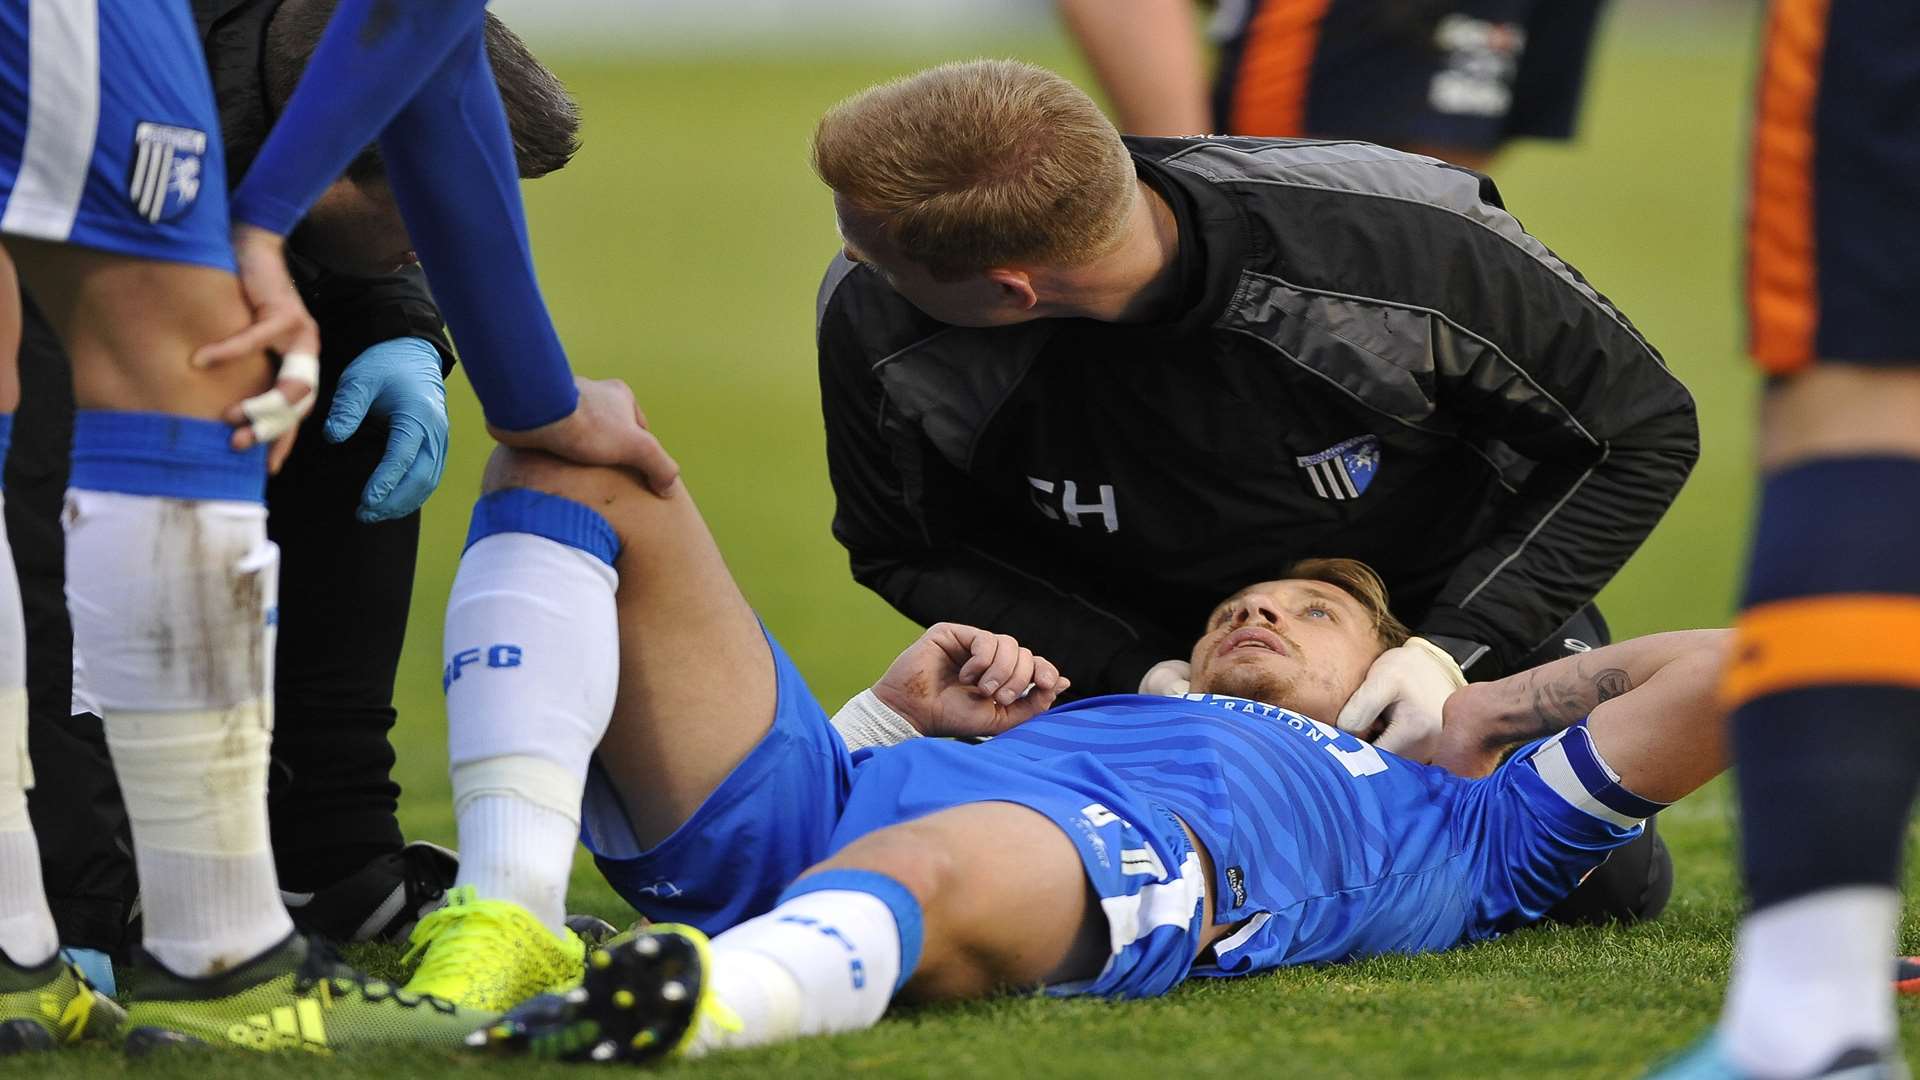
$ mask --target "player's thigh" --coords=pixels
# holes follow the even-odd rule
[[[615,786],[628,793],[630,814],[642,845],[662,840],[688,818],[772,728],[781,686],[772,645],[729,571],[693,499],[685,489],[668,499],[655,496],[628,470],[574,465],[542,453],[497,449],[487,469],[485,489],[526,488],[560,496],[590,507],[610,521],[622,545],[617,560],[621,672],[613,719],[598,756]]]
[[[1920,6],[1864,0],[1775,0],[1771,8],[1755,113],[1748,249],[1748,292],[1751,348],[1757,362],[1769,375],[1800,378],[1830,364],[1864,368],[1911,369],[1920,363],[1920,322],[1913,319],[1910,292],[1920,277],[1920,48]],[[1881,424],[1866,408],[1883,386],[1822,372],[1821,408],[1836,400],[1863,413],[1824,421],[1825,426]],[[1779,423],[1822,423],[1790,402],[1775,414]],[[1890,407],[1907,403],[1906,375],[1884,384]]]
[[[998,990],[1093,978],[1108,958],[1107,924],[1074,844],[1053,820],[1034,809],[1008,802],[980,802],[958,806],[873,832],[856,840],[814,869],[858,868],[883,873],[904,885],[921,904],[924,930],[922,957],[905,993],[917,1000],[943,1000],[984,996]]]

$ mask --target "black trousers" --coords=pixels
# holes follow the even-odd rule
[[[268,484],[269,535],[281,548],[271,805],[272,838],[283,889],[312,892],[402,845],[396,814],[399,789],[392,779],[392,692],[409,610],[419,535],[419,515],[373,526],[353,517],[362,486],[385,448],[386,428],[371,420],[346,444],[327,444],[319,431],[345,360],[324,357],[320,397],[285,468]],[[28,636],[29,745],[37,782],[28,797],[50,903],[64,945],[122,952],[137,893],[127,822],[97,716],[70,714],[72,633],[64,601],[64,541],[60,517],[67,482],[74,409],[69,366],[54,337],[30,306],[21,351],[22,399],[5,468],[5,520],[21,584]]]

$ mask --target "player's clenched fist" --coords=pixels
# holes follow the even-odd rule
[[[898,658],[872,690],[882,702],[908,720],[922,735],[952,737],[993,735],[1004,731],[1048,709],[1070,683],[1052,663],[1021,646],[1014,638],[959,624],[941,623],[932,626]]]

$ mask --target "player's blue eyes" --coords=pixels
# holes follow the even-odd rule
[[[1305,614],[1316,615],[1324,619],[1334,619],[1331,609],[1318,605],[1308,606],[1305,610]]]

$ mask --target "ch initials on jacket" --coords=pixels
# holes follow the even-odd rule
[[[1073,527],[1084,527],[1084,518],[1097,516],[1109,534],[1117,532],[1119,527],[1115,489],[1109,484],[1097,484],[1098,500],[1093,502],[1082,502],[1078,485],[1072,480],[1057,482],[1029,476],[1030,499],[1037,510],[1048,519],[1065,522]]]

